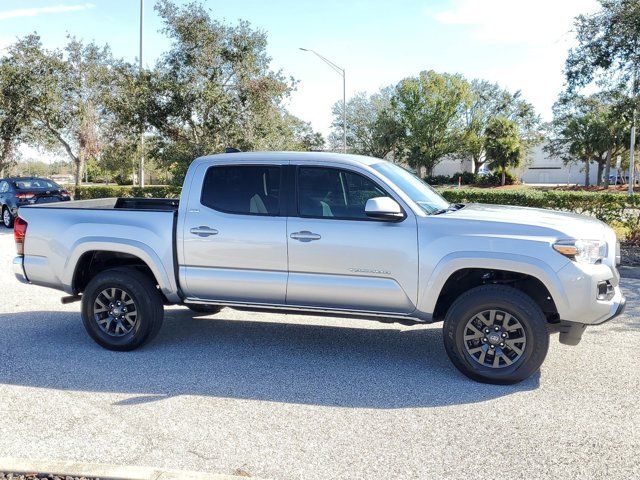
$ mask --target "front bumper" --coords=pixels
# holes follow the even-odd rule
[[[605,264],[588,265],[570,262],[558,271],[558,277],[564,289],[564,302],[558,305],[558,312],[562,321],[593,325],[599,325],[622,313],[626,301],[619,284],[620,277],[617,269]],[[606,282],[611,288],[611,294],[605,297],[599,297],[599,284]]]
[[[558,326],[559,338],[560,343],[571,345],[578,345],[587,326],[592,325],[598,325],[614,319],[623,313],[626,307],[626,299],[620,292],[619,299],[611,304],[610,314],[597,323],[586,324],[584,323],[568,321],[561,321]],[[617,297],[618,292],[616,292]]]
[[[18,256],[14,258],[12,263],[14,275],[15,275],[16,279],[22,283],[29,283],[24,268],[23,259],[25,258],[22,256]]]

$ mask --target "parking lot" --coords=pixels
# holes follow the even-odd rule
[[[103,350],[91,341],[80,324],[79,304],[61,305],[59,292],[17,283],[9,267],[15,251],[11,231],[0,230],[0,456],[141,465],[229,473],[244,471],[254,476],[279,479],[310,478],[632,478],[640,468],[640,280],[625,279],[623,285],[630,304],[626,315],[602,326],[589,329],[578,347],[563,346],[554,338],[541,373],[519,385],[502,387],[478,384],[466,379],[451,366],[444,352],[439,325],[411,327],[365,321],[248,313],[226,309],[216,316],[194,318],[186,308],[174,307],[167,309],[164,327],[157,339],[137,352],[119,353]]]

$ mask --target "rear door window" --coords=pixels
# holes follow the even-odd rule
[[[205,175],[201,197],[201,203],[208,207],[222,212],[247,215],[265,215],[269,216],[280,215],[281,167],[267,165],[263,166],[255,165],[253,166],[215,166],[208,169]]]

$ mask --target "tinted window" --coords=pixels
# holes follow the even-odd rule
[[[387,194],[372,181],[361,175],[348,171],[326,168],[301,167],[298,171],[298,207],[300,215],[305,216],[329,218],[364,219],[368,218],[365,213],[365,206],[368,199],[376,197],[387,196]]]
[[[429,215],[439,210],[448,208],[451,205],[441,196],[427,184],[416,176],[397,165],[386,162],[382,162],[371,166],[384,175],[400,188]]]
[[[51,181],[43,179],[26,179],[24,180],[18,180],[14,182],[16,188],[20,190],[39,189],[58,189],[59,187],[58,185]]]
[[[201,198],[201,203],[206,206],[224,212],[242,214],[265,215],[279,215],[280,183],[281,168],[276,166],[220,166],[209,168],[205,176]]]

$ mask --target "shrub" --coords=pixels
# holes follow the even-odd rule
[[[116,197],[133,197],[156,198],[175,198],[179,197],[181,188],[172,186],[153,186],[141,187],[114,185],[109,185],[105,186],[88,186],[68,187],[68,189],[76,200],[94,199]]]
[[[493,186],[497,186],[501,185],[501,173],[493,172],[483,175],[476,174],[472,172],[458,172],[450,176],[442,175],[428,176],[424,179],[428,184],[437,186],[444,185],[457,185],[460,179],[461,185]],[[516,177],[509,172],[506,172],[506,185],[513,185],[519,183]]]
[[[495,172],[490,172],[489,174],[483,175],[476,175],[477,180],[473,183],[480,186],[501,186],[501,173]],[[519,184],[518,179],[511,172],[507,171],[505,174],[505,185],[514,185]]]
[[[457,180],[454,182],[450,176],[442,175],[435,175],[430,176],[426,176],[424,179],[428,184],[436,186],[445,185],[449,185],[457,182]]]

